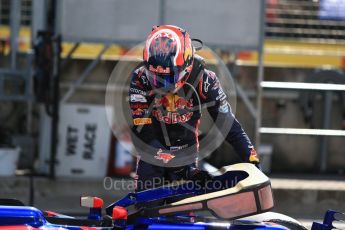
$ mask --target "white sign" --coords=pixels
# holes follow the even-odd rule
[[[89,105],[70,105],[62,105],[60,111],[59,137],[59,141],[57,157],[56,176],[71,176],[92,177],[96,177],[100,178],[105,176],[107,169],[111,134],[111,130],[106,118],[105,106]]]

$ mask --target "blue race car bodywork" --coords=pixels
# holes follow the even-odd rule
[[[202,219],[192,216],[178,216],[167,218],[139,218],[134,222],[122,227],[113,225],[106,226],[102,221],[98,221],[87,219],[76,219],[72,217],[65,218],[66,216],[62,217],[58,216],[52,217],[48,217],[41,211],[35,208],[26,206],[22,207],[12,206],[0,206],[0,229],[14,229],[21,230],[46,229],[75,230],[79,229],[82,230],[91,229],[95,230],[108,229],[170,229],[227,229],[265,230],[282,230],[287,228],[272,222],[239,221],[227,222],[218,221],[214,219]]]
[[[96,197],[81,197],[81,206],[89,208],[89,216],[85,219],[80,219],[49,211],[43,212],[33,207],[25,206],[20,201],[10,200],[0,200],[0,229],[14,229],[18,230],[35,229],[84,229],[129,229],[208,229],[212,230],[225,229],[252,230],[302,230],[306,229],[297,221],[281,214],[268,212],[273,206],[273,198],[269,179],[252,164],[243,163],[222,168],[219,176],[213,178],[219,184],[218,188],[203,186],[194,186],[193,181],[186,181],[136,193],[131,193],[106,207],[105,214],[102,212],[103,200]],[[329,230],[333,228],[332,223],[335,219],[334,212],[328,211],[323,224],[314,223],[312,230]],[[192,213],[210,212],[214,217],[206,217]],[[134,205],[138,208],[128,213],[128,207]],[[173,198],[172,202],[166,201]]]

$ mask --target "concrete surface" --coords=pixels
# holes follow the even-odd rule
[[[70,178],[60,179],[53,181],[46,178],[34,178],[34,185],[35,189],[34,196],[34,206],[42,210],[53,210],[58,212],[76,214],[88,213],[88,210],[80,207],[80,196],[96,196],[102,198],[106,205],[126,195],[130,190],[126,189],[132,184],[127,180],[115,180],[111,179],[111,182],[107,181],[105,185],[103,179],[74,179]],[[5,198],[15,198],[20,200],[26,204],[29,204],[29,179],[25,177],[0,177],[0,197]],[[115,182],[118,183],[119,189],[115,188]]]
[[[345,212],[345,178],[338,177],[336,178],[322,177],[319,179],[312,179],[309,177],[304,177],[298,176],[298,179],[293,179],[277,177],[271,178],[272,187],[274,192],[275,206],[275,211],[283,213],[290,216],[309,219],[322,219],[325,212],[329,209]]]

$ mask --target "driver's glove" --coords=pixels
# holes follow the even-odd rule
[[[206,171],[200,170],[196,168],[192,167],[190,167],[187,173],[187,179],[190,180],[195,181],[193,182],[200,183],[201,185],[205,185],[208,182],[213,180],[213,177]]]

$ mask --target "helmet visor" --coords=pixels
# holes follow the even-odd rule
[[[163,75],[153,74],[152,78],[154,87],[157,88],[162,88],[167,89],[174,88],[176,83],[177,83],[177,79],[176,79],[175,75]]]
[[[169,72],[167,71],[169,73],[158,73],[158,71],[153,72],[155,71],[149,70],[147,72],[148,78],[152,86],[157,89],[161,89],[167,91],[171,91],[175,90],[176,84],[177,83],[182,80],[185,74],[185,71],[179,71],[179,68],[174,68],[173,72],[169,70]]]

